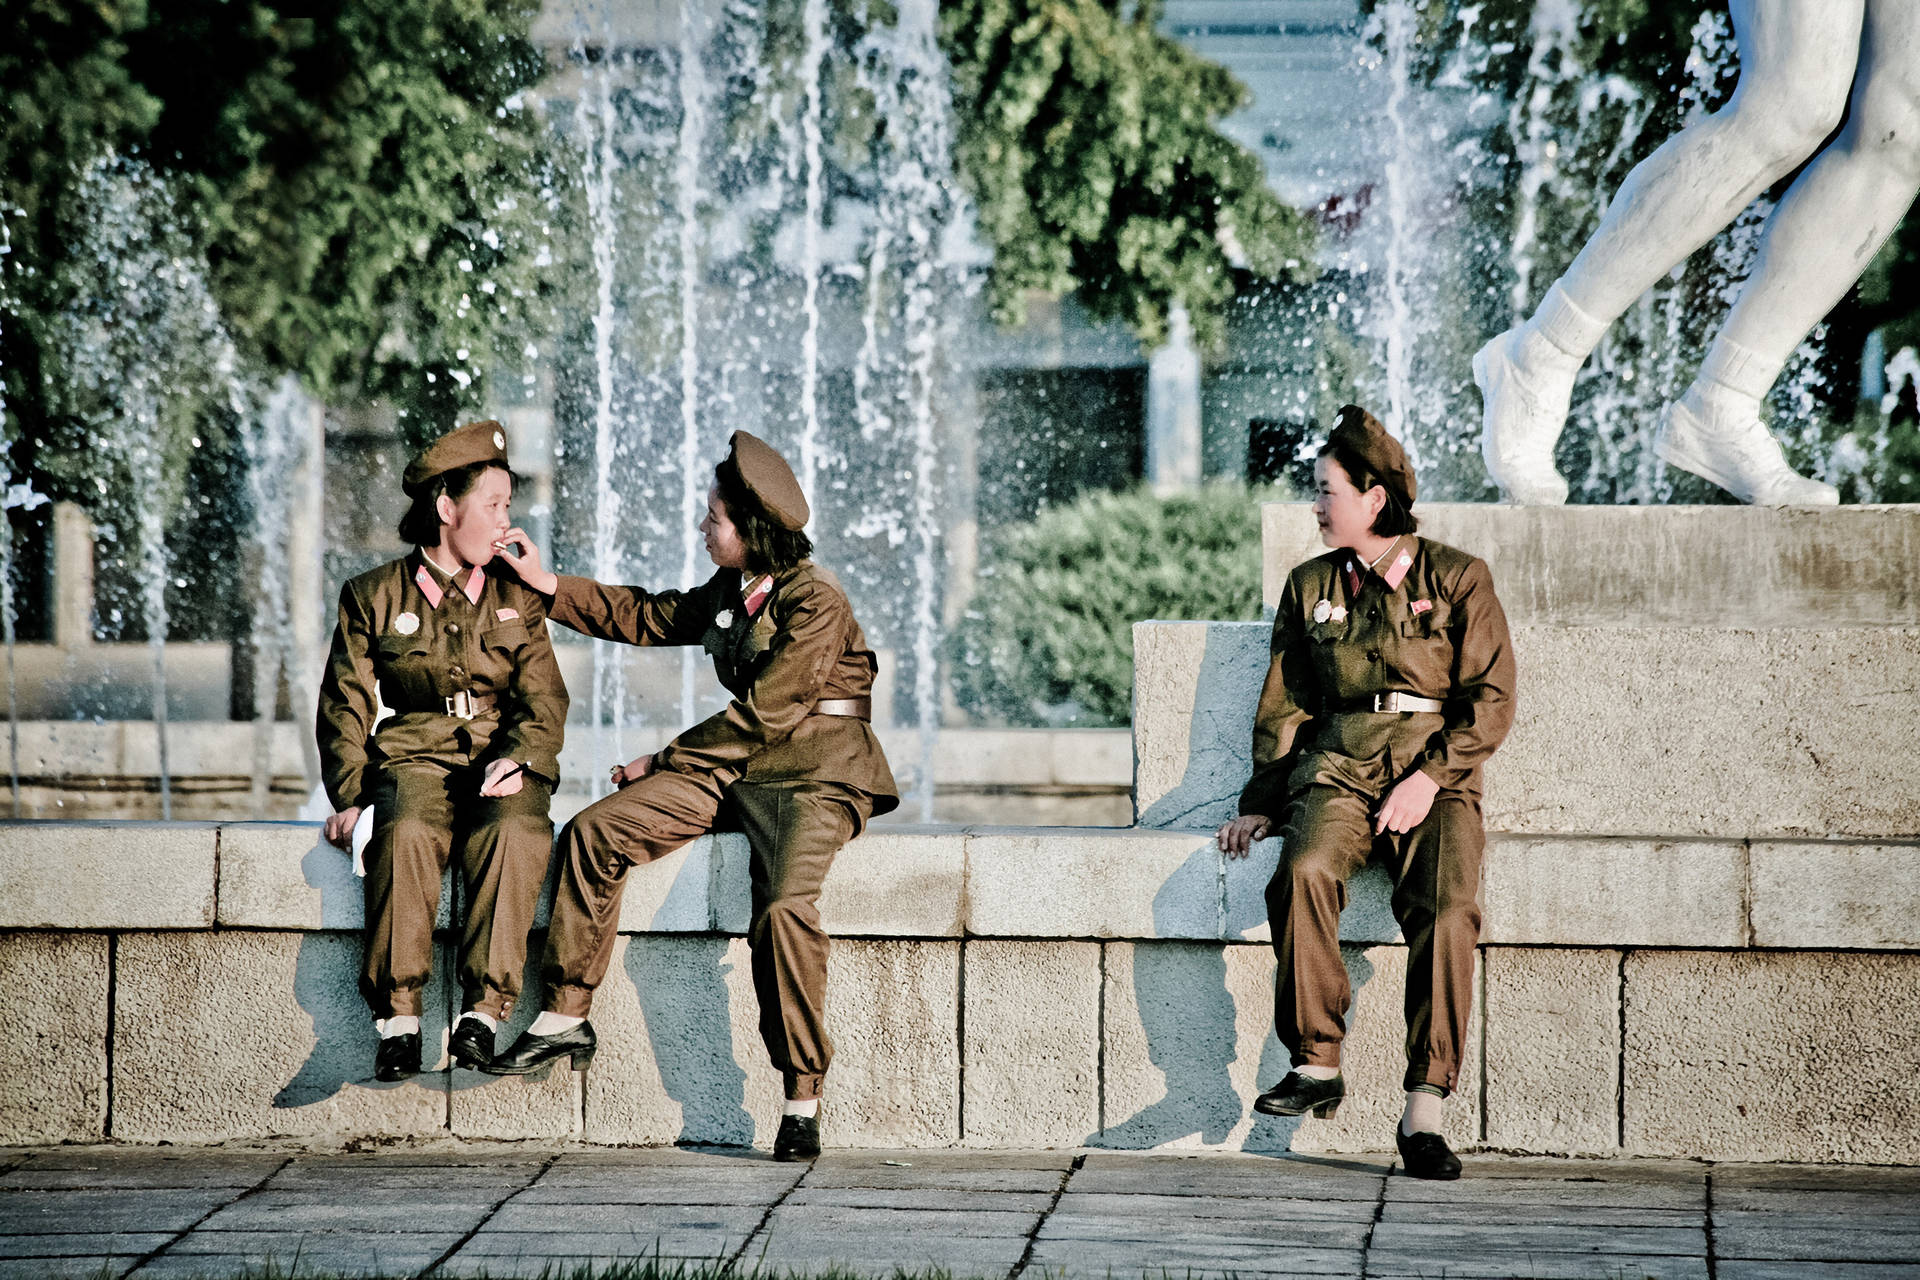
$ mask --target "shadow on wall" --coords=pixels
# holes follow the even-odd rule
[[[729,938],[722,936],[674,938],[676,945],[658,948],[628,947],[626,968],[635,988],[663,1089],[682,1109],[679,1143],[745,1147],[753,1145],[754,1124],[745,1102],[746,1071],[736,1062],[731,1030],[730,996],[726,983]]]
[[[1144,1150],[1197,1136],[1202,1144],[1262,1154],[1290,1151],[1304,1119],[1268,1117],[1252,1111],[1252,1099],[1291,1070],[1290,1058],[1273,1031],[1273,962],[1270,951],[1211,941],[1134,944],[1130,949],[1131,981],[1148,1063],[1164,1077],[1163,1097],[1088,1138],[1089,1146]],[[1190,918],[1195,894],[1216,893],[1225,937],[1234,940],[1267,923],[1263,889],[1278,867],[1282,850],[1278,839],[1260,842],[1247,860],[1225,860],[1209,838],[1164,883],[1154,899],[1155,934],[1175,934],[1180,918]],[[1375,972],[1361,948],[1341,948],[1356,997]],[[1243,1049],[1260,1044],[1256,1070],[1233,1072]],[[1379,868],[1368,868],[1361,876],[1379,876]]]
[[[301,858],[301,870],[309,886],[321,892],[321,930],[303,934],[296,962],[293,997],[312,1020],[314,1043],[308,1057],[272,1100],[275,1109],[304,1107],[333,1098],[351,1084],[378,1090],[421,1088],[443,1093],[449,1085],[445,1074],[431,1071],[406,1082],[381,1083],[371,1077],[379,1037],[358,988],[363,942],[359,932],[339,929],[336,923],[357,916],[362,883],[347,870],[347,854],[318,838],[314,847]],[[436,947],[436,971],[426,993],[421,1029],[429,1063],[443,1059],[448,1025],[446,976],[451,962],[444,947]]]
[[[1184,765],[1179,781],[1138,815],[1137,825],[1159,829],[1212,828],[1236,815],[1239,794],[1248,780],[1254,718],[1267,667],[1270,636],[1266,626],[1229,627],[1209,625],[1194,681]],[[1136,704],[1144,697],[1170,692],[1136,690]]]

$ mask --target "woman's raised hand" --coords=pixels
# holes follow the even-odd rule
[[[557,589],[557,576],[543,567],[542,552],[523,529],[514,526],[492,544],[498,558],[510,566],[528,587],[545,595],[553,595]]]
[[[1247,856],[1253,843],[1266,838],[1270,834],[1271,824],[1267,817],[1255,814],[1237,817],[1220,828],[1216,837],[1219,849],[1231,857],[1238,858]]]

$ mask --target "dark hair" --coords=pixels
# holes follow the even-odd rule
[[[1379,536],[1394,537],[1415,533],[1418,527],[1418,519],[1412,512],[1409,504],[1393,485],[1387,484],[1354,450],[1343,444],[1330,441],[1321,448],[1318,456],[1336,462],[1346,474],[1355,488],[1363,494],[1375,486],[1381,487],[1387,499],[1371,525],[1371,532]]]
[[[745,484],[733,459],[729,457],[718,464],[714,473],[720,497],[741,537],[745,552],[745,569],[752,574],[779,574],[806,560],[813,552],[812,542],[803,531],[787,529],[773,521]]]
[[[440,543],[442,522],[437,509],[437,499],[443,495],[457,503],[471,491],[485,472],[498,469],[506,473],[512,485],[517,488],[518,476],[509,468],[494,462],[481,462],[448,470],[433,477],[415,497],[398,525],[399,537],[415,546],[434,546]]]

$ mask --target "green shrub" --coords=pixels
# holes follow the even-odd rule
[[[968,711],[989,720],[1016,725],[1125,725],[1130,722],[1133,667],[1131,625],[1144,620],[1254,620],[1262,614],[1260,505],[1289,497],[1283,489],[1232,482],[1162,498],[1140,488],[1123,494],[1096,493],[999,532],[985,550],[978,591],[948,643],[955,692]]]

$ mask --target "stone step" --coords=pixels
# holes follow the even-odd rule
[[[0,828],[0,970],[12,1031],[0,1048],[0,1143],[306,1141],[332,1143],[457,1137],[617,1144],[769,1143],[779,1115],[778,1079],[761,1050],[745,939],[744,851],[737,836],[711,839],[631,873],[612,968],[592,1010],[601,1048],[591,1070],[509,1080],[438,1069],[395,1087],[370,1082],[374,1035],[354,985],[361,954],[357,887],[311,825],[10,824]],[[821,903],[833,944],[826,1025],[838,1048],[828,1091],[827,1140],[838,1147],[1206,1147],[1270,1151],[1365,1151],[1385,1148],[1400,1106],[1406,950],[1392,943],[1384,884],[1374,872],[1356,882],[1345,956],[1355,995],[1345,1053],[1350,1097],[1333,1122],[1252,1118],[1250,1100],[1287,1069],[1271,1030],[1272,952],[1263,942],[1259,891],[1278,854],[1270,842],[1249,861],[1221,860],[1206,833],[982,828],[871,832],[840,855]],[[1629,1154],[1725,1160],[1920,1162],[1920,1029],[1902,1011],[1920,977],[1920,845],[1495,839],[1489,853],[1479,999],[1447,1128],[1456,1145],[1548,1154]],[[436,1068],[456,1005],[450,935],[443,935],[422,1027]],[[510,1030],[523,1028],[537,1004],[537,961]]]
[[[1489,829],[1506,833],[1574,836],[1900,839],[1920,830],[1920,772],[1912,764],[1920,723],[1920,626],[1766,628],[1651,626],[1575,627],[1529,625],[1514,628],[1518,681],[1516,727],[1487,767],[1486,818]],[[1229,820],[1250,770],[1252,720],[1268,664],[1270,627],[1263,623],[1146,622],[1135,625],[1135,805],[1141,826],[1196,828]]]
[[[1495,835],[1489,841],[1483,878],[1483,942],[1487,945],[1920,950],[1920,841],[1683,840]],[[1005,938],[1266,941],[1264,892],[1280,856],[1279,840],[1263,841],[1244,859],[1220,855],[1211,833],[1117,828],[873,827],[838,854],[821,895],[821,918],[833,936],[922,939]],[[320,839],[318,824],[257,822],[210,824],[0,822],[0,930],[204,930],[356,931],[364,924],[362,892],[346,856]],[[626,877],[619,930],[626,933],[745,934],[751,910],[745,837],[723,834],[701,838]],[[1340,929],[1343,940],[1358,945],[1400,942],[1385,872],[1375,866],[1356,876]],[[441,892],[441,927],[450,925],[451,881]]]
[[[1422,534],[1486,559],[1510,621],[1517,625],[1830,627],[1920,626],[1920,505],[1777,508],[1734,506],[1537,506],[1418,504]],[[1293,566],[1324,553],[1307,503],[1276,503],[1263,506],[1264,600],[1269,609],[1275,605]]]

